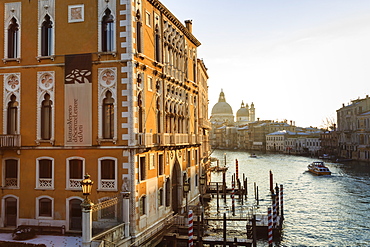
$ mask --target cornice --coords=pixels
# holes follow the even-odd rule
[[[150,3],[159,10],[163,14],[173,23],[177,26],[176,27],[180,29],[187,37],[190,41],[191,40],[198,48],[201,44],[195,37],[175,16],[175,15],[172,14],[170,10],[169,10],[158,0],[148,0],[149,4]]]

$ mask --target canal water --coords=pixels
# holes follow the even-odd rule
[[[284,184],[284,220],[281,240],[273,242],[277,246],[370,246],[370,164],[366,163],[352,162],[338,163],[324,162],[333,174],[329,176],[315,176],[307,171],[307,165],[313,161],[317,161],[318,159],[306,157],[276,154],[270,154],[256,153],[258,158],[251,158],[249,152],[222,150],[215,150],[211,156],[219,159],[221,167],[225,164],[225,156],[228,169],[226,175],[228,187],[231,187],[231,178],[235,170],[235,160],[238,159],[239,167],[239,177],[242,181],[243,174],[248,178],[248,200],[243,202],[244,205],[255,205],[254,181],[258,187],[260,201],[258,209],[264,211],[270,203],[269,180],[269,170],[273,172],[274,184]],[[215,212],[216,201],[214,197],[206,208],[206,213],[211,214]],[[220,200],[220,211],[230,211],[231,202],[228,198],[226,203]],[[212,182],[222,182],[222,173],[212,173]],[[267,246],[267,240],[258,240],[258,246]],[[237,198],[236,207],[243,208],[241,201]],[[233,227],[229,225],[229,230]],[[240,229],[235,226],[235,230]]]

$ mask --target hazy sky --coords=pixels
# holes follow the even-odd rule
[[[261,119],[294,121],[298,127],[321,126],[325,118],[336,118],[336,110],[354,99],[366,97],[370,92],[370,0],[228,0],[160,0],[183,24],[185,20],[193,20],[193,34],[202,44],[198,49],[198,57],[204,59],[209,75],[209,111],[218,101],[219,92],[223,89],[227,101],[233,109],[235,115],[242,102],[255,105],[257,117]]]

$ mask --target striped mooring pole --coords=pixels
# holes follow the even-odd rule
[[[283,184],[280,184],[280,205],[281,215],[280,213],[281,217],[281,220],[285,219],[283,217],[284,214],[282,213],[284,213],[283,206],[284,205],[283,200]]]
[[[272,204],[273,210],[272,208],[273,212],[272,211],[273,218],[273,226],[275,229],[276,225],[276,196],[274,193],[272,196],[272,200],[273,206]]]
[[[278,184],[277,183],[275,188],[276,200],[276,214],[278,217],[279,213],[279,202],[280,196]]]
[[[273,226],[272,220],[272,216],[271,207],[268,207],[268,239],[269,247],[272,247],[273,234],[272,229],[272,224]]]
[[[238,159],[236,159],[236,176],[235,180],[238,181],[239,177],[239,173],[238,164]]]
[[[193,247],[193,211],[191,210],[189,210],[188,215],[188,247]]]

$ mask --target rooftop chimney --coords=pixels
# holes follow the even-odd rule
[[[191,34],[192,32],[192,20],[187,20],[185,21],[186,27]]]

